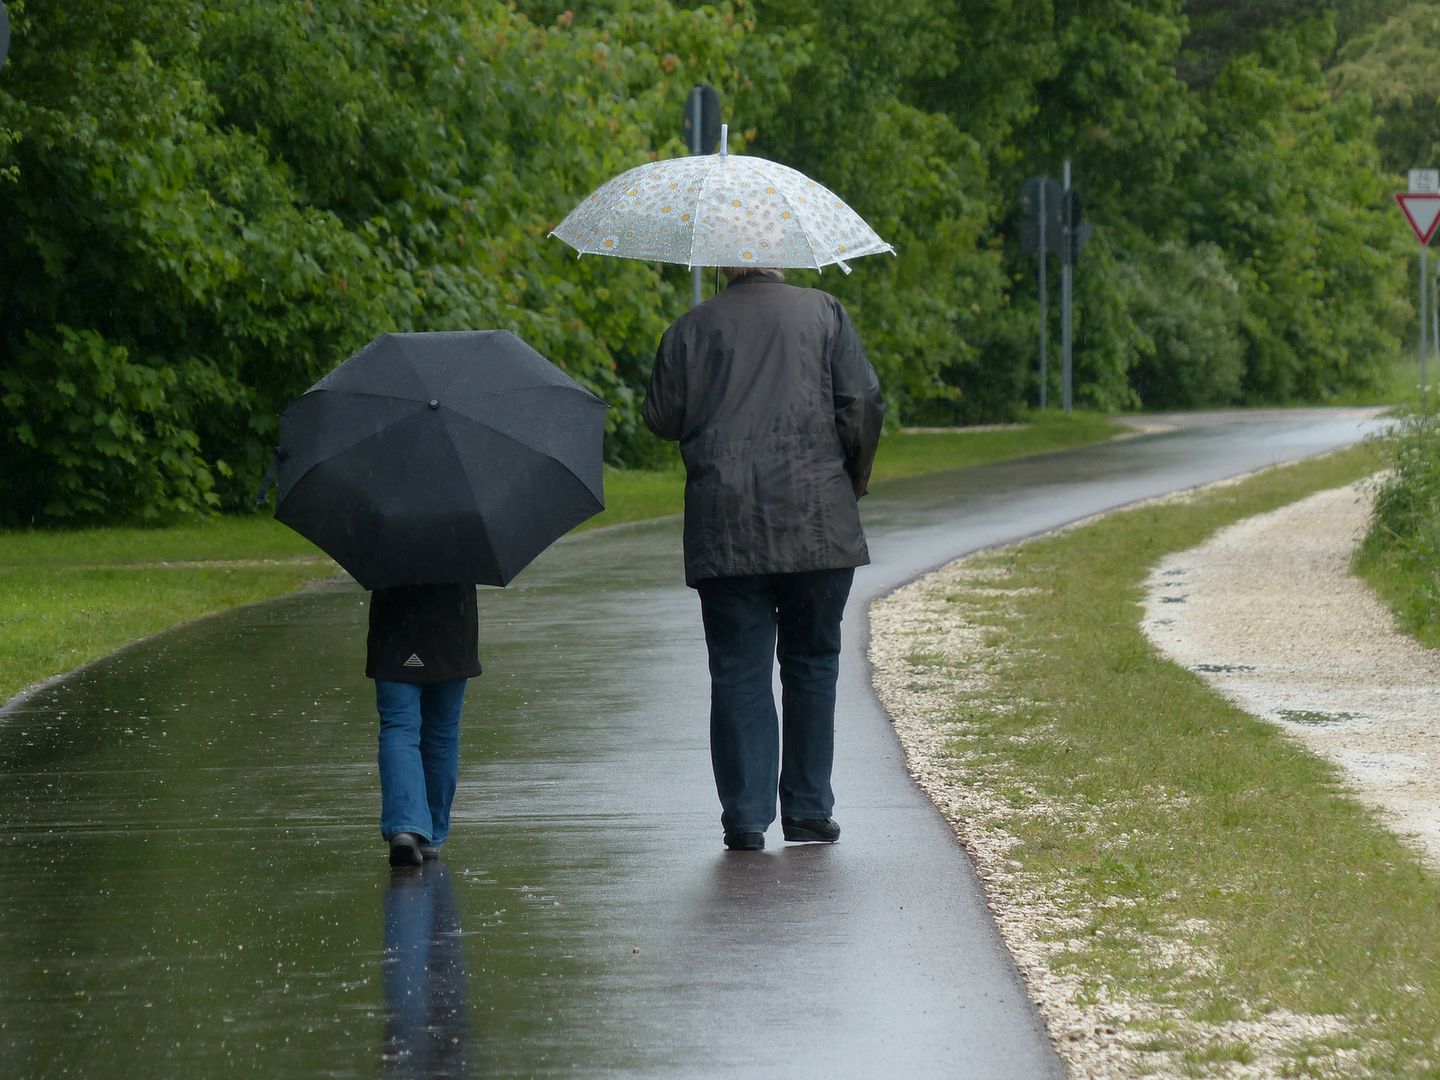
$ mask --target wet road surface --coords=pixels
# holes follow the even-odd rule
[[[483,677],[470,684],[455,825],[443,865],[391,875],[378,834],[372,685],[362,677],[366,594],[339,583],[209,619],[121,652],[0,712],[0,1076],[312,1077],[401,1076],[870,1077],[1039,1078],[1063,1074],[988,915],[969,861],[905,773],[900,748],[867,683],[864,610],[872,598],[966,551],[1040,532],[1096,511],[1351,443],[1373,427],[1356,410],[1193,420],[1174,430],[1049,457],[892,483],[864,502],[874,564],[857,573],[842,667],[835,785],[844,837],[836,847],[785,845],[774,828],[764,853],[725,853],[708,765],[705,662],[696,597],[682,585],[677,519],[612,529],[565,539],[506,590],[481,591]]]

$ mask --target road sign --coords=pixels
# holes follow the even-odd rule
[[[1421,245],[1427,245],[1434,234],[1440,219],[1440,192],[1407,192],[1396,194],[1396,199]]]
[[[720,137],[720,104],[717,92],[707,84],[694,85],[686,102],[682,127],[682,134],[692,154],[709,154]]]
[[[1032,177],[1022,185],[1021,200],[1026,222],[1038,222],[1043,208],[1047,226],[1052,225],[1058,226],[1062,224],[1062,206],[1063,192],[1058,182],[1048,177]],[[1058,246],[1051,250],[1059,251]],[[1033,251],[1039,248],[1026,248]]]
[[[1039,254],[1041,247],[1041,230],[1038,221],[1022,219],[1020,226],[1021,249],[1028,254]],[[1064,251],[1063,232],[1063,223],[1051,222],[1047,226],[1044,236],[1044,246],[1047,254],[1060,254]]]
[[[1428,169],[1413,169],[1408,172],[1407,186],[1410,193],[1433,193],[1440,194],[1440,170]]]

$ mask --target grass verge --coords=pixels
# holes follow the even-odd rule
[[[1056,994],[1087,1021],[1061,1037],[1089,1047],[1119,1075],[1218,1076],[1240,1063],[1273,1076],[1440,1076],[1440,879],[1343,789],[1337,770],[1293,744],[1280,730],[1227,704],[1196,675],[1159,657],[1140,630],[1140,602],[1148,569],[1163,556],[1195,546],[1224,525],[1362,477],[1379,465],[1373,446],[1267,472],[1193,497],[1119,512],[1072,531],[964,560],[874,606],[875,641],[889,637],[893,654],[875,656],[882,692],[894,713],[920,717],[906,738],[918,776],[972,847],[1004,925],[1019,923],[1034,945],[1016,951],[1042,998]]]
[[[211,612],[281,595],[338,572],[338,568],[310,543],[266,515],[152,529],[124,528],[0,533],[0,704],[31,683],[79,666],[129,642]],[[952,469],[1052,451],[1112,437],[1123,429],[1099,415],[1048,413],[1035,415],[1026,429],[934,434],[894,434],[884,438],[875,471],[876,483],[919,472]],[[682,508],[683,474],[678,470],[647,472],[606,469],[607,510],[581,528],[612,525],[676,513]]]

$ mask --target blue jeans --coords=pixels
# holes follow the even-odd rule
[[[834,717],[843,613],[853,579],[853,569],[830,570],[706,579],[698,583],[711,675],[711,756],[726,832],[765,831],[775,819],[777,797],[783,817],[829,818],[834,802],[831,780],[834,745]],[[773,670],[778,656],[782,688],[783,736],[779,725],[772,687]]]
[[[376,680],[375,685],[380,724],[378,756],[381,792],[381,833],[387,841],[398,833],[411,831],[437,846],[444,842],[449,830],[450,812],[458,777],[460,718],[467,680],[462,679],[426,684]]]

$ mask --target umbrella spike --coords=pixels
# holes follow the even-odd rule
[[[721,137],[720,156],[728,156],[728,124],[721,124]]]

